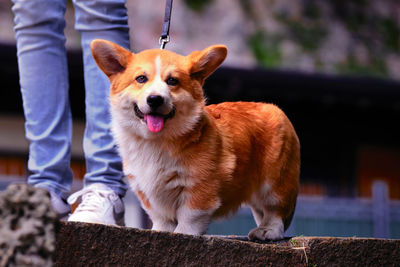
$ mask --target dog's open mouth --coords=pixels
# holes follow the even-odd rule
[[[134,109],[136,116],[145,122],[148,128],[151,132],[159,132],[163,129],[165,121],[168,119],[172,118],[175,114],[176,109],[175,106],[173,108],[170,113],[169,113],[165,115],[157,113],[152,113],[146,114],[142,113],[136,103],[134,105]]]

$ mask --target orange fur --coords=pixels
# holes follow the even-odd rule
[[[151,209],[151,207],[150,203],[148,199],[145,195],[141,190],[137,190],[137,195],[142,203],[146,209]]]
[[[236,210],[244,203],[249,204],[252,208],[258,227],[248,234],[251,238],[266,239],[276,239],[282,237],[283,229],[288,227],[295,208],[299,184],[300,154],[299,142],[293,126],[283,112],[277,107],[271,104],[248,102],[228,102],[215,105],[205,106],[202,88],[204,81],[225,59],[227,49],[223,46],[213,46],[201,51],[194,52],[188,56],[183,56],[164,50],[146,50],[136,55],[103,39],[92,42],[92,51],[97,64],[111,80],[111,108],[113,116],[114,131],[124,163],[125,170],[134,175],[132,184],[152,220],[156,221],[156,229],[167,230],[174,230],[178,232],[202,234],[211,218],[225,216]],[[152,133],[145,127],[148,122],[132,111],[134,105],[146,115],[148,95],[161,94],[166,100],[167,104],[162,105],[157,112],[165,118],[165,124],[160,132]],[[178,80],[177,84],[169,85],[167,80],[172,77]],[[141,74],[148,79],[143,83],[136,81]]]

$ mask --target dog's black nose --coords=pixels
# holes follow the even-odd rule
[[[153,109],[160,107],[164,102],[164,98],[162,96],[156,95],[149,95],[147,99],[147,104]]]

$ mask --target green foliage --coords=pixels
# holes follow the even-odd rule
[[[320,45],[321,41],[325,38],[327,34],[327,30],[323,26],[318,23],[306,23],[302,21],[298,21],[289,19],[281,19],[282,22],[286,24],[290,35],[292,39],[297,43],[306,51],[313,51],[317,49]]]
[[[289,240],[290,244],[294,247],[299,247],[300,245],[298,241],[299,240],[297,240],[293,238]]]
[[[368,7],[368,0],[330,0],[334,13],[339,19],[341,21],[347,26],[350,31],[358,31],[362,25],[365,25],[367,18],[366,12]]]
[[[337,66],[336,66],[338,71],[344,73],[355,74],[360,75],[364,75],[379,76],[383,77],[387,75],[387,71],[384,60],[382,58],[376,57],[372,57],[370,62],[367,64],[360,64],[353,55],[350,55],[347,60],[347,61],[342,63]]]
[[[351,12],[347,12],[346,16],[343,19],[344,24],[345,24],[350,31],[356,32],[360,30],[366,24],[367,20],[365,12],[363,12],[363,9],[358,9]]]
[[[388,18],[384,18],[379,20],[377,24],[378,31],[382,36],[383,42],[386,48],[393,51],[400,52],[400,29],[398,25],[396,23],[394,19]]]
[[[214,0],[184,0],[184,1],[188,7],[194,11],[199,12],[201,12],[207,5],[211,4]]]
[[[299,240],[295,239],[297,238],[301,238],[305,237],[302,235],[300,235],[296,237],[292,237],[289,241],[290,244],[294,247],[299,247],[303,245],[301,244],[300,244]]]
[[[256,31],[249,39],[249,44],[254,56],[260,65],[267,67],[275,67],[280,65],[282,57],[279,47],[279,39],[275,37],[269,36],[263,31]]]
[[[341,0],[331,0],[333,4],[335,14],[346,26],[350,32],[356,38],[363,41],[365,44],[371,42],[371,38],[378,45],[379,43],[383,44],[384,48],[390,51],[400,52],[400,28],[397,21],[392,17],[382,17],[369,9],[368,0],[353,0],[349,1]],[[375,48],[371,47],[372,51]]]
[[[253,11],[252,6],[250,1],[246,0],[238,0],[241,7],[244,12],[244,13],[247,17],[251,18]]]
[[[318,70],[335,70],[340,73],[368,75],[387,77],[389,73],[388,69],[388,55],[400,52],[400,24],[394,11],[384,15],[374,10],[371,5],[373,0],[330,0],[326,1],[314,0],[305,0],[288,3],[276,1],[263,1],[258,4],[264,4],[266,9],[272,10],[272,17],[268,18],[273,26],[273,32],[266,32],[266,18],[252,1],[244,0],[237,0],[237,4],[242,8],[244,16],[253,24],[253,32],[249,32],[247,43],[258,63],[265,67],[278,67],[289,63],[295,66],[304,53],[314,64],[314,68]],[[337,49],[333,48],[335,53],[342,53],[340,59],[347,58],[339,63],[331,58],[324,56],[332,46],[325,46],[328,37],[335,38],[336,30],[340,35],[338,40],[344,40],[343,45],[339,44]],[[189,8],[197,12],[202,11],[216,0],[183,0]],[[287,40],[295,44],[296,53],[283,53],[280,46]],[[362,61],[358,58],[354,51],[359,51],[358,46],[367,50],[361,55]],[[383,0],[382,5],[387,9],[396,5],[389,1]]]
[[[308,0],[310,1],[306,1],[304,7],[304,14],[307,18],[315,20],[320,18],[321,14],[321,12],[319,8],[315,2]]]

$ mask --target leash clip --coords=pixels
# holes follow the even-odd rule
[[[166,45],[170,40],[169,33],[171,17],[172,7],[173,0],[166,0],[165,13],[164,20],[162,26],[162,31],[160,39],[159,38],[160,49],[164,49]]]
[[[161,36],[159,40],[160,49],[164,49],[166,45],[170,40],[170,38],[168,34],[166,37]]]

